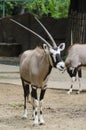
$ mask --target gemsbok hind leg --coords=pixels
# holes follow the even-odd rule
[[[23,79],[22,82],[24,93],[24,113],[23,118],[26,119],[27,117],[27,109],[26,105],[30,91],[29,90],[29,84],[27,84]]]
[[[39,122],[40,120],[40,125],[44,124],[45,123],[43,117],[43,113],[42,109],[43,101],[46,89],[47,88],[45,88],[41,89],[41,91],[39,101],[40,113],[40,117]]]
[[[80,94],[81,90],[82,92],[81,83],[82,74],[81,67],[78,71],[78,77],[79,87],[79,91],[78,89],[77,94]]]

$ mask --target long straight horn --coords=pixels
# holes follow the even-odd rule
[[[52,42],[54,47],[58,47],[57,46],[53,38],[46,28],[45,27],[39,20],[37,17],[34,17],[36,20],[43,28],[49,37]]]
[[[35,32],[30,29],[26,27],[22,24],[16,21],[17,20],[10,19],[10,20],[23,28],[27,30],[39,38],[51,48],[53,47],[45,40],[45,39]]]

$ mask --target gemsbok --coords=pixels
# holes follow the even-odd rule
[[[81,85],[81,81],[82,75],[81,66],[86,66],[86,44],[75,44],[71,46],[70,46],[68,50],[68,53],[66,58],[65,63],[67,70],[68,73],[72,79],[71,87],[70,88],[68,92],[69,95],[71,92],[72,92],[74,83],[77,79],[78,77],[79,85],[79,89],[77,93],[79,94],[81,91],[82,90]]]
[[[10,20],[12,21],[24,28],[26,29],[35,35],[39,38],[44,42],[43,47],[44,48],[36,47],[36,48],[32,50],[28,50],[22,53],[20,60],[20,76],[21,78],[24,91],[24,118],[27,118],[27,111],[26,102],[28,97],[30,93],[30,89],[29,86],[31,86],[31,94],[33,107],[34,125],[43,124],[45,123],[43,117],[42,107],[42,103],[44,98],[45,90],[46,92],[48,78],[50,73],[51,73],[52,67],[58,68],[58,69],[63,71],[65,67],[65,63],[62,60],[60,53],[62,51],[65,49],[65,43],[61,43],[58,47],[56,44],[54,40],[51,35],[42,23],[36,18],[35,18],[39,24],[40,24],[47,34],[52,42],[53,45],[51,47],[51,44],[45,40],[45,39],[35,32],[21,24],[16,21],[12,19]],[[40,90],[40,95],[38,98],[37,91],[38,87]],[[38,106],[40,111],[38,118]]]

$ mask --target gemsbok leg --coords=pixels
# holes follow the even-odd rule
[[[81,68],[77,69],[75,68],[74,70],[70,70],[70,72],[68,69],[68,72],[72,79],[71,86],[68,92],[68,94],[72,93],[73,88],[74,84],[78,77],[79,86],[79,90],[77,92],[78,95],[80,93],[82,89],[81,88],[81,81],[82,75]],[[72,71],[73,71],[73,72],[72,73]]]
[[[37,88],[33,86],[32,85],[32,90],[31,94],[32,98],[33,112],[34,120],[34,125],[38,125],[39,123],[41,125],[45,123],[43,117],[42,107],[44,95],[45,95],[46,88],[42,88],[40,94],[39,100],[38,101],[37,92]],[[40,109],[40,116],[38,119],[38,106]]]
[[[32,97],[33,111],[34,121],[34,125],[38,125],[38,109],[39,103],[37,95],[37,88],[36,87],[32,85],[31,87],[32,87],[31,97]]]
[[[26,102],[27,102],[30,91],[29,88],[29,84],[27,84],[23,79],[22,82],[24,93],[24,113],[23,118],[27,118],[27,111]]]
[[[71,80],[71,85],[69,91],[67,93],[70,95],[72,92],[74,84],[77,79],[76,75],[77,77],[77,69],[76,68],[72,69],[74,68],[70,69],[67,69],[67,73],[68,72],[70,76],[72,81]]]
[[[43,113],[42,109],[43,101],[46,89],[46,86],[42,89],[41,90],[39,101],[40,113],[40,125],[44,124],[45,123],[43,117]]]
[[[82,92],[81,83],[82,74],[81,67],[78,71],[78,79],[79,85],[79,89],[77,93],[80,94],[81,90]]]

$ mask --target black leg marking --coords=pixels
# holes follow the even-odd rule
[[[37,111],[35,111],[35,117],[37,115]]]
[[[40,107],[40,120],[39,118],[40,122],[40,125],[44,124],[43,113],[42,109],[43,101],[46,90],[46,86],[42,89],[41,90],[39,101],[40,99],[39,103]]]
[[[74,70],[72,70],[68,68],[67,71],[71,78],[76,76],[78,70],[76,69],[78,68],[74,68]]]
[[[46,89],[41,89],[40,98],[40,102],[44,97]]]
[[[80,69],[79,68],[78,73],[79,78],[82,78],[82,70]]]
[[[34,121],[34,125],[38,125],[38,106],[37,93],[37,87],[33,85],[32,86],[32,90],[31,94],[33,101],[33,111]]]
[[[31,95],[34,99],[37,99],[37,88],[36,88],[32,86],[32,90]]]
[[[24,92],[24,109],[26,109],[26,98],[28,98],[30,92],[29,88],[29,84],[25,84],[23,80],[22,79],[22,83]]]
[[[40,109],[40,113],[42,116],[43,113]]]
[[[70,88],[72,89],[73,87],[73,83]]]

